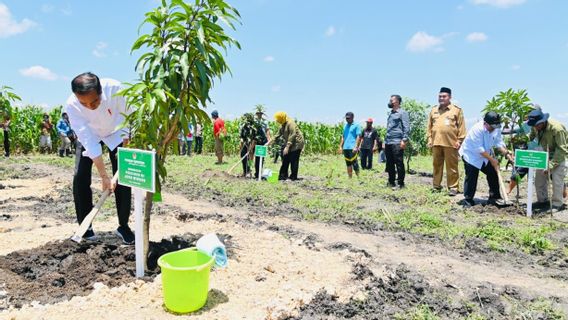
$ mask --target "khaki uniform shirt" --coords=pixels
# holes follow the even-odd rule
[[[304,145],[304,138],[302,133],[295,122],[291,119],[288,119],[282,126],[279,131],[278,135],[274,139],[276,142],[279,137],[283,137],[286,146],[288,146],[290,151],[294,151],[303,149]]]
[[[433,107],[429,115],[427,129],[428,142],[433,146],[455,147],[456,142],[462,143],[465,138],[466,134],[465,122],[464,118],[463,111],[460,107],[451,104],[446,108],[441,108],[438,106]]]
[[[549,153],[550,165],[552,168],[565,161],[566,155],[568,151],[567,138],[568,132],[563,124],[553,119],[549,119],[546,128],[542,131],[538,132],[533,128],[530,135],[530,140],[537,139],[538,144],[542,147],[545,152],[548,148]]]

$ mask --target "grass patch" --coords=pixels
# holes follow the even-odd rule
[[[394,191],[386,187],[386,177],[383,164],[374,164],[374,170],[362,171],[359,178],[348,179],[342,157],[322,155],[302,157],[300,165],[300,176],[304,179],[298,182],[273,184],[228,176],[224,173],[239,159],[234,156],[225,157],[226,164],[214,165],[216,158],[212,155],[188,156],[169,156],[167,166],[168,175],[165,185],[166,190],[181,193],[193,198],[222,199],[227,204],[237,206],[250,206],[278,214],[292,213],[304,219],[357,225],[364,229],[386,228],[448,240],[458,246],[471,238],[483,239],[491,250],[504,251],[516,248],[536,255],[562,246],[550,239],[550,234],[567,224],[543,219],[532,219],[516,216],[496,216],[488,218],[471,211],[459,209],[445,193],[431,193],[431,178],[419,175],[407,175],[407,188],[402,191]],[[32,163],[43,163],[72,170],[75,158],[60,158],[55,155],[33,155],[6,159],[0,166],[0,178],[9,175],[11,164]],[[419,173],[432,173],[431,157],[414,157],[410,167]],[[268,160],[265,166],[277,174],[280,165]],[[242,170],[239,163],[233,170],[232,175],[240,174]],[[563,251],[568,257],[568,248]],[[108,162],[106,154],[103,159]]]

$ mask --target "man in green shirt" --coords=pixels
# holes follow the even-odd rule
[[[535,185],[537,192],[538,206],[546,206],[549,200],[548,189],[548,184],[549,174],[553,186],[552,205],[555,210],[560,211],[565,209],[564,198],[563,194],[564,188],[564,180],[566,173],[566,164],[565,160],[568,150],[567,137],[568,133],[564,125],[557,121],[549,118],[549,113],[544,113],[540,110],[534,110],[529,114],[527,124],[533,128],[530,135],[530,140],[536,139],[541,148],[549,153],[549,170],[537,170],[535,181]]]

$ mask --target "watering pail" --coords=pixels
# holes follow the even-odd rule
[[[271,175],[270,174],[267,178],[267,181],[270,183],[277,184],[278,182],[278,173],[276,172],[272,172]]]
[[[189,248],[162,255],[158,260],[158,264],[161,269],[162,282],[164,302],[167,309],[177,313],[186,313],[198,310],[205,305],[207,299],[209,287],[209,276],[211,267],[214,262],[214,258],[194,248]]]

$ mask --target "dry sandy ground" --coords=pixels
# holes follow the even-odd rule
[[[216,269],[211,273],[209,301],[203,310],[186,317],[194,319],[277,319],[290,313],[297,307],[308,302],[321,287],[339,296],[342,301],[355,295],[359,289],[351,280],[354,262],[363,261],[378,275],[384,274],[386,267],[404,263],[425,276],[431,284],[457,288],[456,295],[465,295],[466,289],[484,283],[515,286],[532,295],[546,297],[555,296],[566,302],[568,298],[568,283],[547,276],[545,267],[514,265],[506,261],[472,261],[458,253],[427,243],[419,242],[391,233],[362,234],[344,227],[271,216],[260,217],[247,211],[221,207],[205,201],[190,201],[179,195],[165,194],[159,215],[153,216],[151,226],[151,240],[158,241],[169,236],[187,233],[201,234],[210,232],[232,235],[234,255],[229,257],[229,266],[225,269]],[[113,288],[95,283],[93,293],[83,297],[75,297],[69,301],[48,305],[31,304],[20,309],[7,310],[0,313],[0,319],[75,319],[84,315],[94,319],[132,318],[137,319],[158,319],[181,318],[165,311],[162,300],[161,281],[159,276],[150,282],[136,281]],[[77,227],[71,218],[65,220],[60,217],[40,216],[30,208],[30,197],[40,198],[52,194],[54,189],[71,182],[55,170],[46,177],[1,181],[4,188],[0,194],[0,203],[11,204],[10,221],[0,221],[0,256],[19,250],[35,248],[50,241],[69,238]],[[95,231],[113,231],[116,227],[116,218],[112,212],[101,212],[94,224]],[[204,217],[218,215],[225,219],[203,218],[183,222],[167,211],[176,208]],[[344,242],[371,255],[369,256],[356,250],[326,250],[329,244]],[[303,235],[312,235],[317,240],[307,244]]]
[[[157,241],[168,236],[186,233],[208,233],[229,234],[236,245],[236,255],[231,258],[227,269],[215,269],[211,274],[209,302],[202,311],[191,316],[197,319],[261,319],[275,317],[290,310],[312,297],[318,289],[324,287],[331,291],[347,296],[351,293],[344,289],[348,284],[351,263],[346,262],[346,253],[323,251],[317,252],[296,244],[278,233],[251,228],[230,222],[221,223],[211,220],[180,222],[172,216],[154,216],[151,225],[151,240]],[[166,312],[163,307],[160,276],[152,282],[136,281],[117,288],[109,288],[103,285],[96,285],[93,293],[85,297],[76,297],[66,302],[46,306],[36,305],[0,313],[1,319],[75,319],[78,313],[101,319],[112,318],[119,314],[123,317],[141,319],[155,319],[180,318]],[[0,233],[1,256],[13,251],[33,248],[57,239],[64,239],[72,235],[77,226],[73,223],[63,223],[47,216],[39,220],[28,212],[21,210],[9,221],[1,223],[4,232]],[[11,180],[2,182],[7,188],[2,193],[0,200],[10,199],[14,201],[21,197],[46,195],[54,188],[48,177],[36,180]],[[165,203],[179,206],[185,209],[206,214],[223,212],[225,210],[206,202],[191,202],[171,196],[164,195]],[[95,220],[94,227],[96,231],[111,231],[116,228],[115,219],[112,214]],[[45,223],[50,227],[41,228]]]

